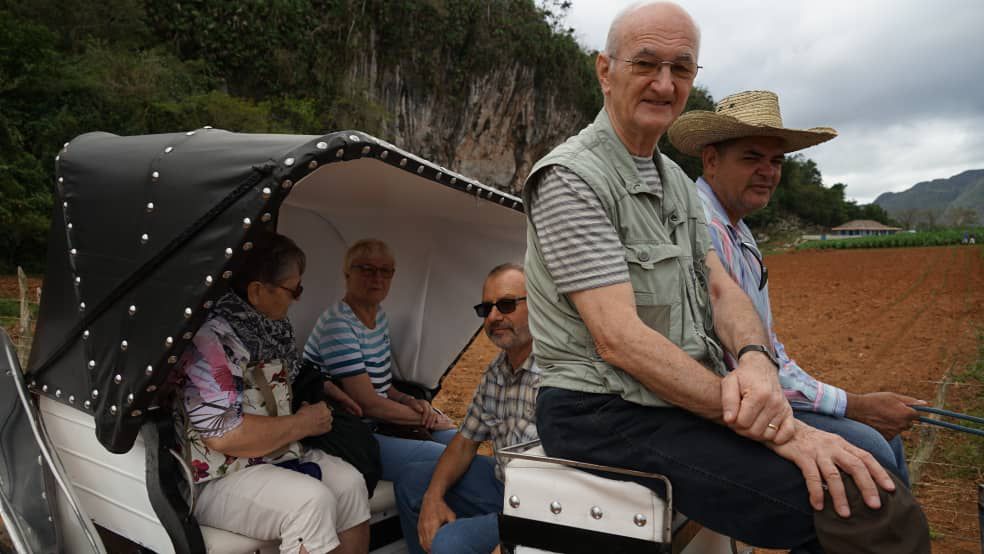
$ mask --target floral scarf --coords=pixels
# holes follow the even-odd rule
[[[268,318],[259,312],[251,305],[234,292],[228,292],[219,299],[212,309],[213,314],[221,316],[226,320],[247,349],[253,362],[260,362],[278,359],[284,364],[289,382],[293,383],[298,373],[300,365],[300,356],[296,347],[294,329],[288,318],[276,321]]]

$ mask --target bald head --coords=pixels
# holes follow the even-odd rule
[[[687,12],[677,4],[669,2],[647,0],[632,4],[621,10],[615,17],[610,26],[607,37],[605,50],[608,55],[613,56],[617,55],[623,39],[631,23],[639,20],[638,16],[643,15],[657,17],[664,19],[675,27],[681,32],[692,35],[699,53],[700,37],[700,31],[696,24]]]

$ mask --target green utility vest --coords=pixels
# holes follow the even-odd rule
[[[559,164],[580,177],[596,194],[622,242],[639,318],[709,369],[722,376],[725,372],[722,351],[714,334],[704,258],[711,244],[696,187],[679,166],[663,154],[655,157],[664,190],[662,203],[640,176],[631,156],[614,131],[605,108],[601,110],[594,122],[536,163],[525,183],[523,194],[528,213],[541,170]],[[605,362],[597,352],[593,339],[572,302],[557,289],[547,269],[531,220],[527,232],[526,272],[530,327],[534,338],[534,354],[543,374],[541,386],[604,394],[618,394],[627,401],[649,406],[669,406],[626,372]]]

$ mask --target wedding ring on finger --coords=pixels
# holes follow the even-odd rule
[[[778,426],[771,422],[767,424],[767,427],[773,430],[778,431]]]

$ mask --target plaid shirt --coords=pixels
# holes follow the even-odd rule
[[[459,431],[464,437],[477,442],[492,440],[495,450],[521,443],[538,439],[535,421],[535,404],[542,371],[534,364],[532,353],[515,372],[510,366],[504,350],[487,368],[477,388]],[[501,480],[503,460],[497,456],[496,477]]]
[[[772,345],[780,364],[779,379],[784,392],[792,407],[796,410],[816,412],[841,417],[845,416],[847,401],[846,392],[839,388],[819,381],[811,376],[789,356],[774,330],[767,284],[761,290],[757,287],[762,274],[757,261],[742,250],[742,242],[761,256],[751,231],[743,221],[739,221],[737,227],[732,226],[725,211],[708,183],[702,177],[697,179],[697,185],[714,247],[725,269],[750,298],[768,331]],[[731,354],[726,354],[726,360],[731,368],[737,365]]]

